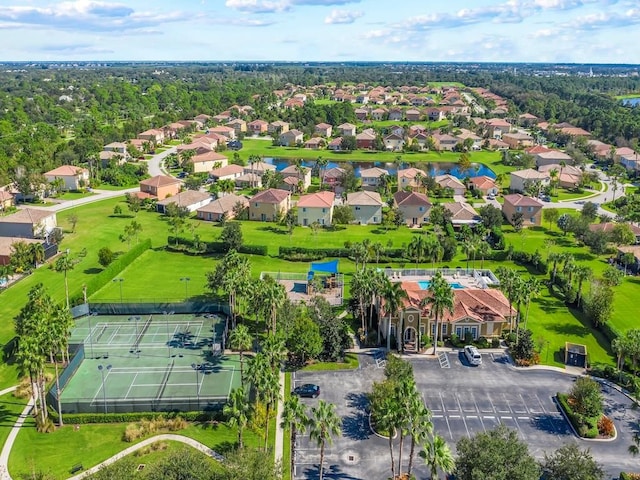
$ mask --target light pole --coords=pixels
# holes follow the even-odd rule
[[[123,301],[122,283],[124,280],[124,279],[119,277],[117,278],[115,278],[111,281],[119,283],[120,302],[122,305]]]
[[[102,364],[98,364],[98,369],[101,373],[102,379],[103,401],[104,405],[104,413],[107,414],[107,408],[105,382],[105,375],[104,371],[106,368],[107,372],[111,370],[112,366],[111,364],[104,366]]]
[[[163,315],[165,316],[166,325],[167,339],[168,353],[169,359],[171,356],[171,346],[172,338],[170,337],[169,328],[169,316],[174,314],[174,311],[166,312],[168,311],[163,311]]]
[[[199,383],[198,364],[197,366],[194,362],[191,366],[195,370],[196,378],[196,387],[197,401],[198,409],[200,408],[200,404],[199,387]]]
[[[138,321],[140,320],[140,316],[132,316],[127,319],[130,321],[135,321],[136,336],[134,344],[135,345],[135,349],[130,350],[130,353],[136,353],[139,359],[140,348],[139,350],[139,335],[140,335],[138,327]]]
[[[95,358],[94,354],[93,343],[92,319],[92,317],[98,316],[97,312],[90,313],[89,318],[89,326],[90,330],[89,334],[90,348],[91,359]]]
[[[189,299],[188,298],[188,284],[190,280],[190,277],[184,277],[180,278],[180,281],[185,283],[185,300]]]

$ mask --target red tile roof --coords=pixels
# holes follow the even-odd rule
[[[290,196],[290,192],[285,190],[277,189],[269,189],[260,192],[253,196],[250,201],[253,203],[258,202],[256,203],[278,204]]]

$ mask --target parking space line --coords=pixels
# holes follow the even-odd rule
[[[453,436],[451,430],[449,422],[448,417],[445,416],[445,420],[447,425],[447,428],[449,432],[450,437],[453,441]]]
[[[446,412],[446,407],[445,409],[444,401],[442,397],[442,392],[439,392],[440,400],[441,400],[442,410],[444,412]]]
[[[465,430],[467,431],[467,435],[470,439],[471,435],[468,428],[465,417],[463,415],[462,419],[465,426]]]
[[[458,408],[461,413],[465,412],[464,411],[462,408],[458,394],[455,394],[455,398],[458,405]]]

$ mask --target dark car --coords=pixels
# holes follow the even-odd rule
[[[242,149],[243,145],[242,142],[241,142],[237,140],[234,140],[227,143],[227,147],[232,150],[238,150]]]
[[[304,384],[297,387],[293,390],[293,395],[298,395],[296,396],[302,397],[315,398],[319,396],[320,392],[320,386],[313,384]]]

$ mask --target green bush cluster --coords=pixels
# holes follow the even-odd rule
[[[175,251],[190,252],[188,253],[199,254],[206,253],[210,254],[214,253],[218,253],[222,254],[227,252],[228,248],[223,242],[200,242],[200,247],[196,248],[193,240],[180,237],[169,236],[167,242],[168,242],[167,249]],[[238,251],[239,253],[266,256],[268,255],[268,247],[264,245],[242,245]]]
[[[309,261],[320,260],[329,257],[348,258],[351,252],[349,249],[342,247],[314,248],[290,246],[280,246],[278,256],[282,259],[292,261]],[[407,259],[407,253],[406,249],[400,248],[385,248],[379,260],[384,261],[396,261],[400,259]]]
[[[86,283],[86,293],[88,297],[95,293],[107,284],[143,253],[152,247],[151,240],[146,239],[134,246],[127,252],[121,255],[114,260],[98,274]],[[82,292],[76,292],[72,298],[72,305],[78,305],[84,302]]]
[[[564,393],[557,393],[557,398],[562,408],[579,436],[586,438],[592,439],[597,437],[599,433],[598,428],[598,422],[600,415],[596,417],[588,417],[579,414],[573,410],[569,404],[569,395]]]
[[[640,380],[637,376],[627,372],[619,370],[610,365],[596,364],[591,367],[590,374],[593,376],[604,378],[615,383],[633,394],[640,392]]]
[[[485,337],[480,337],[476,340],[473,340],[470,332],[465,339],[460,339],[457,334],[452,334],[449,340],[452,345],[457,348],[461,348],[467,345],[473,345],[480,349],[493,348],[499,347],[499,339],[492,339],[491,341]]]
[[[124,413],[92,414],[63,414],[63,421],[67,424],[83,424],[106,423],[123,423],[138,422],[144,420],[181,418],[188,422],[223,421],[222,410],[208,412],[146,412]],[[58,423],[58,415],[56,411],[51,410],[49,416],[55,423]]]

